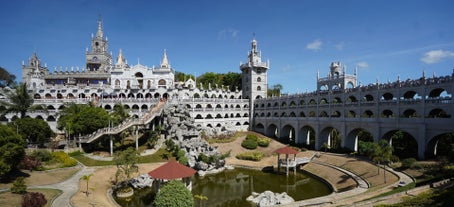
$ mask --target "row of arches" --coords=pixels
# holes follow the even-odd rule
[[[214,119],[231,118],[246,118],[248,117],[248,113],[244,113],[243,115],[239,113],[233,114],[235,113],[229,113],[231,114],[226,113],[224,114],[215,114],[217,115],[212,114],[208,114],[204,116],[201,114],[196,114],[194,117],[194,119]]]
[[[218,127],[222,127],[224,126],[220,123],[214,124],[209,123],[205,126],[212,128],[216,127],[220,128]],[[246,121],[242,123],[240,122],[236,122],[235,125],[237,127],[244,126],[248,126],[249,124],[250,123]]]
[[[272,100],[263,99],[255,104],[255,108],[284,108],[288,107],[311,106],[331,104],[339,104],[346,103],[346,104],[362,102],[386,101],[397,101],[396,92],[384,92],[378,100],[374,95],[370,94],[366,94],[359,99],[356,95],[350,95],[343,98],[339,96],[329,97],[306,97],[302,99],[298,100],[288,100],[287,98],[279,100],[272,101]],[[425,97],[426,100],[443,99],[447,99],[451,100],[453,94],[448,94],[446,90],[442,88],[436,88],[429,92]],[[411,90],[404,93],[399,99],[403,101],[421,100],[421,96],[415,91]]]
[[[52,94],[50,93],[41,94],[37,93],[33,95],[34,99],[67,99],[88,98],[112,98],[127,99],[125,98],[132,99],[140,99],[161,98],[166,98],[170,95],[167,93],[144,93],[146,94],[140,93],[118,93],[118,94],[114,92],[112,93],[97,93],[95,92],[90,94],[80,93],[78,94],[68,93],[64,95],[63,93]]]
[[[394,154],[401,158],[409,158],[407,157],[422,158],[418,151],[421,147],[424,148],[424,156],[427,158],[438,156],[447,156],[451,150],[450,146],[454,143],[454,131],[446,133],[441,132],[426,141],[417,141],[413,132],[396,129],[392,129],[385,132],[379,137],[374,137],[372,133],[365,128],[354,128],[343,134],[334,126],[328,126],[317,131],[311,125],[305,125],[297,129],[289,124],[279,127],[273,123],[266,126],[261,123],[255,124],[255,131],[262,133],[269,137],[275,138],[284,143],[299,144],[310,149],[319,149],[326,147],[333,149],[357,151],[361,149],[361,145],[365,142],[377,142],[384,138],[394,149]]]
[[[415,109],[409,108],[402,111],[400,115],[396,113],[391,109],[385,109],[379,114],[374,113],[372,110],[366,110],[359,112],[356,110],[347,110],[343,115],[340,111],[334,110],[330,113],[326,111],[322,110],[320,112],[312,111],[303,111],[297,112],[293,111],[289,112],[256,112],[254,117],[327,117],[342,118],[340,117],[349,118],[385,118],[439,118],[451,118],[451,114],[445,110],[441,108],[434,108],[430,110],[427,114],[422,114],[418,113]]]
[[[249,108],[248,105],[248,104],[241,105],[239,104],[213,104],[207,103],[209,104],[196,104],[194,108],[197,109],[204,109],[202,108],[209,109],[245,109]],[[191,104],[186,104],[186,106],[189,110],[190,109],[192,108]]]

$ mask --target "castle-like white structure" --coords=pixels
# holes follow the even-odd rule
[[[107,110],[111,110],[116,103],[125,106],[135,118],[146,117],[147,113],[161,100],[185,104],[196,124],[202,127],[215,129],[226,128],[237,130],[253,130],[275,138],[306,145],[310,148],[320,149],[323,143],[332,143],[331,133],[335,130],[340,135],[340,147],[356,150],[361,133],[368,132],[376,142],[385,138],[392,144],[392,135],[397,131],[403,131],[405,135],[405,142],[413,143],[414,148],[404,149],[412,152],[413,156],[421,158],[435,155],[439,139],[447,134],[454,133],[454,102],[452,96],[454,89],[454,70],[452,75],[427,77],[424,72],[418,80],[400,80],[384,83],[357,84],[357,70],[352,74],[346,74],[346,66],[339,62],[331,62],[329,74],[324,78],[317,74],[317,89],[312,92],[267,98],[267,74],[270,67],[269,61],[263,61],[255,37],[251,43],[251,48],[245,63],[240,63],[242,78],[242,89],[233,91],[223,86],[204,86],[191,79],[175,83],[175,71],[171,66],[165,50],[160,64],[156,67],[149,67],[139,64],[130,66],[121,50],[114,62],[108,50],[108,41],[103,32],[102,22],[98,21],[97,33],[91,37],[91,49],[86,51],[86,66],[82,68],[54,68],[53,73],[41,62],[36,53],[22,67],[23,81],[27,84],[36,104],[46,105],[47,111],[29,113],[28,117],[45,119],[55,129],[58,112],[67,103],[86,103],[90,101]],[[89,144],[106,132],[100,132],[81,141]],[[0,117],[1,121],[10,121],[18,117],[11,113]],[[131,121],[130,125],[141,124]]]
[[[250,102],[256,98],[266,97],[267,85],[267,71],[269,67],[269,62],[262,62],[260,53],[257,49],[257,41],[253,38],[250,52],[246,62],[240,66],[243,74],[243,86],[246,90],[237,89],[231,92],[228,87],[197,84],[196,80],[190,79],[180,82],[175,81],[175,71],[171,66],[165,50],[162,59],[157,67],[149,67],[139,64],[129,65],[121,49],[117,57],[113,62],[112,53],[108,51],[109,42],[103,31],[102,21],[98,20],[97,33],[91,37],[91,48],[85,51],[86,66],[82,68],[76,67],[54,67],[52,71],[42,63],[35,52],[27,63],[23,62],[22,67],[22,76],[34,98],[36,104],[46,105],[48,111],[44,113],[35,112],[29,115],[33,117],[41,118],[48,121],[55,130],[55,122],[58,118],[58,110],[62,109],[67,102],[84,103],[91,101],[108,110],[113,109],[114,104],[123,104],[134,117],[141,117],[156,104],[158,100],[164,99],[184,103],[189,108],[198,125],[205,127],[227,127],[239,130],[247,130],[250,122]],[[9,120],[14,119],[16,115],[10,114],[5,118]]]

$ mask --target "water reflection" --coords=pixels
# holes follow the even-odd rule
[[[295,175],[291,173],[287,176],[280,174],[268,172],[268,173],[256,170],[242,169],[238,168],[233,170],[221,172],[215,175],[210,175],[203,177],[195,177],[193,184],[192,194],[206,196],[208,200],[195,199],[196,206],[216,206],[220,207],[243,206],[254,206],[245,199],[254,192],[263,192],[267,190],[280,193],[285,192],[296,200],[301,200],[326,195],[331,192],[329,187],[322,182],[306,174],[299,172]],[[144,190],[136,191],[136,194],[128,201],[116,197],[116,201],[121,205],[135,207],[151,206],[152,200],[155,194],[151,188]]]

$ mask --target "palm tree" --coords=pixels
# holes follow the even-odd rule
[[[93,174],[88,174],[90,175],[85,175],[80,178],[82,180],[86,181],[86,189],[85,193],[88,198],[89,192],[89,181],[92,175],[93,177]]]
[[[13,112],[14,113],[20,113],[20,117],[23,118],[26,116],[27,111],[42,108],[40,105],[37,105],[33,106],[33,101],[34,103],[33,97],[28,93],[26,83],[22,83],[15,87],[15,90],[7,94],[7,97],[9,101],[5,102],[6,101],[1,101],[0,104],[6,107],[2,114],[4,115],[5,114]]]
[[[381,163],[383,168],[384,174],[384,183],[386,183],[386,165],[390,162],[392,155],[393,149],[385,139],[381,139],[379,143],[375,145],[373,154],[372,156],[374,161],[378,163],[378,165],[380,164]],[[379,170],[379,166],[378,167],[378,171]]]

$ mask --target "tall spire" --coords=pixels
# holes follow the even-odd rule
[[[101,38],[103,37],[103,33],[102,24],[101,16],[99,16],[98,19],[98,29],[96,35],[97,38]]]
[[[161,68],[169,68],[169,64],[166,53],[166,49],[164,49],[164,53],[163,58],[161,62]]]

